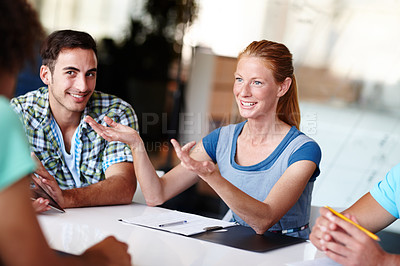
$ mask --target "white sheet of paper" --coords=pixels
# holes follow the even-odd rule
[[[145,215],[134,217],[121,219],[121,221],[130,224],[139,225],[156,229],[184,235],[188,236],[207,231],[207,228],[217,227],[224,228],[236,225],[234,222],[229,222],[221,220],[205,217],[198,215],[176,211],[167,212],[155,215]]]

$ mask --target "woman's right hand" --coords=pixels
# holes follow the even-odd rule
[[[132,128],[118,123],[114,121],[110,118],[105,115],[104,120],[110,127],[104,126],[98,123],[90,116],[85,116],[84,121],[86,122],[103,138],[108,141],[120,141],[128,144],[131,148],[133,150],[144,147],[143,141],[136,130]]]

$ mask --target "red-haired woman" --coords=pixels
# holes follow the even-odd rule
[[[147,155],[143,142],[133,129],[119,125],[106,117],[106,121],[111,127],[101,126],[88,116],[86,120],[102,137],[110,141],[121,141],[130,145],[133,153],[135,171],[147,204],[151,206],[159,205],[193,185],[201,178],[211,186],[232,211],[232,221],[252,228],[259,234],[270,231],[308,239],[311,196],[314,182],[319,173],[319,165],[321,157],[321,151],[317,143],[299,131],[300,113],[297,95],[297,89],[291,53],[285,45],[267,40],[253,42],[239,54],[233,91],[240,114],[246,120],[242,123],[225,126],[217,129],[205,137],[196,145],[192,142],[180,147],[176,140],[171,141],[182,163],[161,177],[158,177]]]

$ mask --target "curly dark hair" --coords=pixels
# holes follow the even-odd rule
[[[30,4],[25,0],[0,0],[0,7],[0,67],[1,71],[12,73],[17,73],[23,66],[25,62],[29,61],[33,64],[36,57],[35,51],[35,46],[41,42],[44,36],[44,31],[39,20],[36,12]]]

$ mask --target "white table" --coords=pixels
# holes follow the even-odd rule
[[[308,260],[325,256],[309,242],[299,244],[263,253],[252,252],[221,245],[171,233],[122,223],[117,220],[121,218],[127,218],[143,214],[156,214],[171,210],[155,207],[149,207],[141,204],[133,203],[129,205],[98,207],[67,209],[65,214],[52,211],[38,215],[39,222],[51,247],[63,251],[75,254],[79,254],[92,245],[110,235],[114,235],[118,239],[128,243],[133,265],[171,265],[175,266],[184,265],[284,265],[291,263]]]

